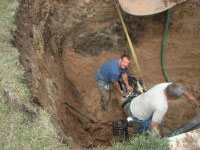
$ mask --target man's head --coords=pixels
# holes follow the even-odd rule
[[[182,96],[184,92],[184,88],[180,85],[176,83],[171,83],[173,84],[168,85],[166,89],[166,93],[169,99],[176,99]]]
[[[122,55],[119,61],[119,66],[121,69],[128,68],[128,66],[130,62],[130,57],[127,55]]]

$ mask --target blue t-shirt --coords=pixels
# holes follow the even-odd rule
[[[95,79],[98,80],[103,80],[107,82],[107,83],[116,82],[119,80],[119,75],[121,74],[125,74],[127,72],[127,68],[123,69],[120,69],[119,66],[119,59],[114,59],[109,61],[108,61],[104,63],[99,67],[98,68],[94,74],[95,74]]]

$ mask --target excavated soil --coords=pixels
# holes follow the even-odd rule
[[[117,101],[120,97],[114,87],[111,93],[111,97],[107,111],[103,112],[100,107],[100,97],[94,77],[94,73],[97,67],[104,62],[111,59],[120,57],[124,53],[130,53],[128,46],[115,6],[112,2],[101,0],[96,1],[88,0],[42,0],[22,0],[15,21],[17,28],[14,34],[14,39],[13,44],[19,49],[20,59],[27,73],[27,83],[33,95],[33,100],[49,111],[54,116],[61,127],[69,144],[73,147],[81,146],[88,147],[99,145],[109,145],[113,138],[112,127],[112,121],[125,118],[124,114]],[[170,21],[169,28],[166,51],[166,66],[170,79],[181,84],[200,101],[200,18],[200,2],[197,0],[190,0],[190,1],[180,4],[173,8]],[[161,60],[161,48],[166,12],[154,15],[142,17],[131,16],[125,13],[123,15],[129,31],[131,38],[134,42],[136,51],[144,77],[145,85],[149,88],[158,83],[166,81],[162,73]],[[200,113],[200,108],[192,109],[191,105],[185,98],[169,103],[169,110],[165,117],[161,127],[163,135],[167,134]],[[66,102],[73,106],[83,113],[86,114],[96,122],[94,123],[83,117],[75,111],[65,106],[63,102]],[[138,74],[133,59],[128,71],[138,78]]]

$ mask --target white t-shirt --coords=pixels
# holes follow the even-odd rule
[[[161,83],[156,85],[146,92],[133,99],[130,105],[130,109],[133,116],[140,120],[146,120],[150,118],[151,116],[153,121],[159,124],[163,121],[162,120],[168,109],[168,104],[166,96],[164,94],[164,90],[170,83]]]

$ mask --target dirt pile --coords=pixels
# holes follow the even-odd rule
[[[112,132],[112,121],[124,118],[124,115],[117,102],[118,97],[117,92],[113,89],[107,112],[102,112],[100,106],[100,98],[94,78],[94,73],[97,67],[102,63],[110,59],[118,57],[125,52],[128,53],[128,45],[114,4],[108,1],[100,0],[96,1],[88,0],[78,0],[74,1],[66,0],[22,0],[16,19],[17,30],[14,34],[15,39],[14,44],[19,49],[21,61],[27,72],[28,79],[27,82],[34,97],[34,101],[39,103],[56,117],[70,143],[76,142],[77,145],[88,147],[99,144],[108,144],[113,137]],[[200,53],[200,27],[199,12],[200,4],[198,0],[191,0],[173,8],[169,29],[166,57],[166,68],[171,79],[180,83],[200,100],[200,63],[199,59]],[[161,65],[161,45],[164,27],[165,13],[144,17],[136,17],[123,13],[127,25],[132,39],[135,43],[136,47],[136,51],[144,75],[144,79],[148,88],[160,82],[164,82]],[[170,104],[169,111],[165,118],[162,126],[172,130],[193,117],[200,112],[199,110],[193,110],[188,102],[184,100]],[[95,123],[90,122],[73,111],[65,107],[63,100],[72,105],[93,119]],[[130,68],[131,73],[137,76],[136,68],[132,60]]]

